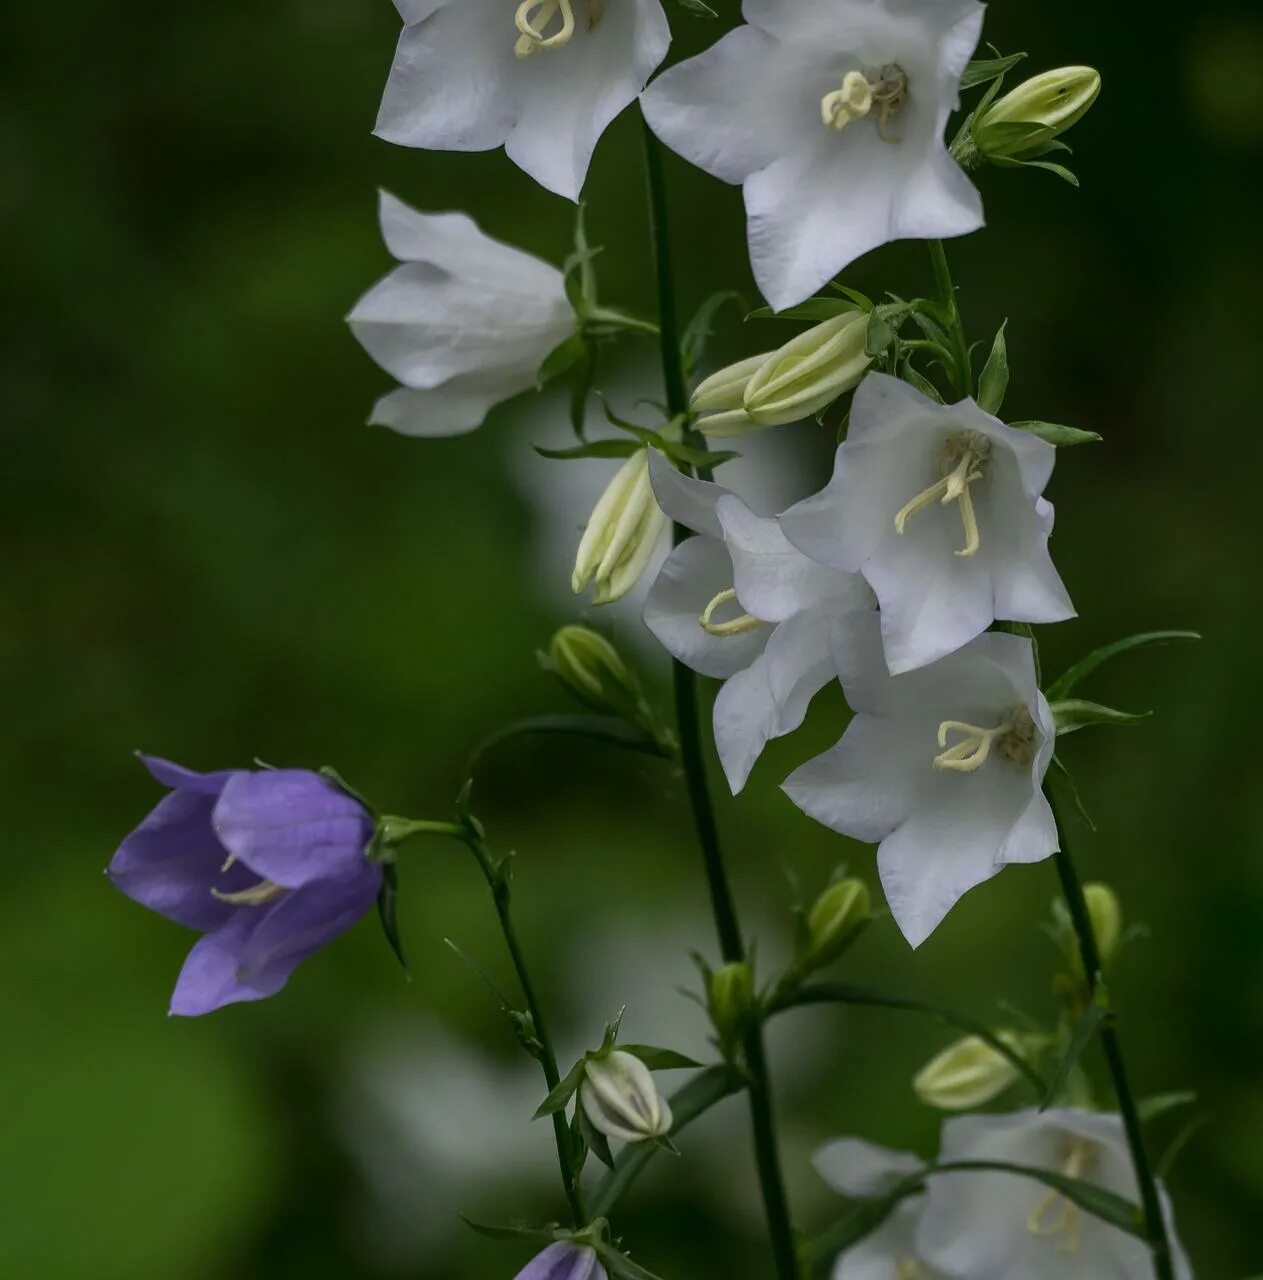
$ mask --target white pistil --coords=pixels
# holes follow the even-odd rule
[[[1081,1234],[1081,1210],[1058,1191],[1051,1191],[1036,1204],[1027,1219],[1027,1228],[1032,1236],[1056,1240],[1056,1248],[1062,1253],[1074,1253],[1079,1249]],[[1095,1149],[1091,1143],[1077,1139],[1071,1145],[1062,1166],[1064,1176],[1082,1179],[1095,1158]]]
[[[528,58],[543,49],[553,49],[569,43],[577,29],[573,6],[576,0],[523,0],[516,12],[515,22],[520,35],[515,45],[515,54],[520,59]],[[586,0],[588,16],[587,27],[591,30],[603,16],[606,0]],[[551,35],[544,35],[553,18],[559,18],[559,28]]]
[[[852,122],[865,118],[876,110],[878,135],[885,141],[898,143],[901,139],[890,137],[886,130],[888,123],[906,102],[908,89],[907,76],[898,65],[889,64],[875,71],[852,70],[846,74],[839,89],[825,95],[821,102],[822,123],[839,132]]]
[[[944,749],[933,760],[934,771],[975,772],[986,763],[994,747],[1007,759],[1021,766],[1030,765],[1036,750],[1035,723],[1026,707],[1018,707],[997,726],[989,729],[959,721],[945,721],[940,724],[937,738],[939,747]],[[962,735],[960,741],[949,747],[948,740],[952,734]]]
[[[284,887],[266,880],[248,889],[232,893],[225,893],[213,888],[211,890],[212,896],[219,901],[233,906],[257,906],[266,905],[282,897],[288,890]]]
[[[729,589],[719,593],[709,602],[699,620],[700,625],[707,634],[718,637],[728,637],[746,633],[763,625],[761,620],[747,613],[729,621],[716,623],[712,619],[717,610],[722,606],[736,599],[736,589]]]
[[[896,514],[894,523],[897,534],[903,535],[909,518],[937,501],[945,506],[958,502],[965,536],[965,546],[954,554],[961,557],[973,557],[981,547],[981,538],[970,487],[985,476],[985,464],[990,452],[990,441],[978,432],[967,432],[948,440],[940,460],[941,478],[920,492]]]

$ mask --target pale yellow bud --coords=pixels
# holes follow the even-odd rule
[[[1016,1065],[980,1037],[970,1036],[953,1043],[930,1061],[915,1077],[913,1087],[919,1099],[927,1105],[943,1111],[966,1111],[982,1106],[997,1097],[1017,1080],[1020,1072]],[[1016,1050],[1022,1039],[1015,1031],[998,1032],[998,1039]]]
[[[1120,905],[1114,892],[1108,885],[1101,883],[1091,883],[1084,886],[1084,892],[1102,964],[1108,965],[1116,950],[1122,933],[1122,918]]]
[[[579,595],[591,581],[595,585],[594,604],[615,602],[633,588],[652,558],[668,522],[658,505],[650,486],[647,449],[640,449],[621,465],[594,508],[579,547],[572,576],[572,589]]]
[[[1101,89],[1101,77],[1095,69],[1083,65],[1056,69],[1030,79],[992,104],[976,122],[974,133],[977,144],[984,154],[993,157],[1016,157],[1042,146],[1070,128],[1082,118],[1094,103]],[[1027,124],[1039,126],[1039,130],[1023,134],[1005,126]]]
[[[767,358],[749,380],[744,393],[744,409],[758,427],[765,428],[798,421],[817,413],[860,382],[873,360],[866,352],[869,315],[856,310],[836,316],[805,331]]]
[[[584,1079],[580,1087],[580,1103],[593,1127],[609,1138],[632,1143],[665,1137],[673,1126],[671,1108],[659,1093],[650,1070],[641,1060],[626,1052],[615,1050],[603,1056],[591,1059],[586,1063]]]
[[[698,385],[691,398],[690,407],[694,414],[701,415],[696,425],[705,435],[719,438],[740,435],[755,429],[756,425],[744,409],[745,390],[750,380],[772,353],[763,353],[738,362],[715,373]]]
[[[708,993],[711,1018],[722,1042],[732,1044],[743,1034],[749,1022],[755,999],[753,974],[747,962],[734,962],[725,965],[710,976]]]
[[[804,969],[823,968],[839,957],[867,923],[871,914],[871,895],[867,885],[862,880],[847,878],[833,884],[818,898],[807,917],[807,949],[802,963]]]
[[[594,710],[632,716],[640,709],[642,699],[638,682],[612,643],[597,632],[581,625],[569,625],[559,629],[550,641],[547,665],[580,700]]]

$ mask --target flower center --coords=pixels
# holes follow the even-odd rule
[[[1033,1236],[1054,1241],[1058,1252],[1071,1253],[1078,1251],[1081,1235],[1081,1210],[1058,1191],[1050,1191],[1033,1208],[1027,1219],[1027,1231]],[[1077,1138],[1070,1143],[1060,1169],[1065,1176],[1080,1179],[1088,1172],[1095,1161],[1096,1149],[1092,1143]]]
[[[852,122],[877,112],[877,133],[886,142],[898,142],[903,140],[892,137],[886,132],[888,123],[901,109],[907,100],[908,82],[906,73],[896,64],[891,63],[874,70],[852,70],[846,74],[839,89],[825,95],[820,103],[823,124],[839,132]]]
[[[257,906],[269,904],[283,896],[288,890],[284,887],[265,880],[248,889],[231,893],[225,893],[213,888],[210,891],[213,897],[220,901],[230,905]],[[236,855],[230,854],[221,867],[221,872],[226,873],[237,862]]]
[[[958,502],[965,536],[965,546],[954,554],[961,557],[972,557],[980,549],[981,541],[970,486],[984,478],[991,449],[990,439],[980,432],[967,431],[948,439],[939,460],[940,479],[923,490],[896,514],[894,522],[897,534],[903,535],[908,519],[937,501],[945,506]]]
[[[1037,751],[1037,733],[1035,723],[1027,707],[1019,706],[1009,713],[999,725],[989,729],[957,721],[945,721],[940,724],[937,738],[939,747],[944,749],[933,760],[933,770],[969,773],[979,770],[995,749],[1004,758],[1022,767],[1030,766]],[[960,735],[960,740],[949,746],[949,738],[954,734]]]
[[[516,56],[520,59],[528,58],[543,49],[557,48],[569,43],[576,29],[576,21],[573,6],[578,0],[523,0],[516,12],[515,21],[520,34],[515,46]],[[604,14],[605,0],[585,0],[588,15],[587,26],[590,31]],[[550,34],[546,34],[553,19],[557,19],[557,28]]]
[[[728,589],[717,594],[707,605],[699,620],[700,625],[707,634],[718,637],[727,637],[742,634],[756,629],[764,624],[761,620],[748,613],[743,614],[731,620],[720,622],[713,621],[715,613],[723,606],[736,599],[736,589]]]

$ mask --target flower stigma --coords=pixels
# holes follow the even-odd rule
[[[981,432],[967,431],[948,439],[939,461],[941,478],[923,490],[896,513],[894,523],[897,534],[903,535],[909,518],[937,501],[945,506],[958,502],[965,536],[965,546],[954,554],[960,557],[972,557],[980,549],[981,539],[970,486],[985,478],[985,465],[992,449],[990,439]]]
[[[1034,759],[1037,748],[1037,733],[1033,718],[1026,706],[1018,706],[996,727],[989,729],[958,721],[945,721],[940,724],[937,739],[942,752],[933,759],[934,771],[975,772],[985,764],[994,748],[1001,756],[1022,767],[1028,766]],[[961,735],[960,740],[949,747],[948,742],[952,733]]]
[[[1077,1251],[1081,1241],[1081,1210],[1061,1193],[1055,1190],[1049,1192],[1036,1205],[1027,1218],[1027,1229],[1032,1236],[1053,1240],[1058,1251],[1069,1254]],[[1067,1177],[1081,1179],[1089,1172],[1096,1156],[1096,1148],[1090,1141],[1076,1139],[1070,1143],[1060,1171]]]
[[[720,622],[713,621],[714,615],[721,607],[737,598],[736,588],[730,588],[717,594],[707,605],[699,620],[700,625],[707,634],[718,637],[728,637],[746,633],[764,625],[761,620],[748,613],[728,621]]]
[[[822,123],[838,132],[853,122],[864,118],[877,111],[877,133],[885,141],[893,143],[903,141],[886,133],[889,122],[901,109],[907,100],[908,84],[906,73],[896,64],[891,63],[873,71],[852,70],[846,74],[839,89],[825,95],[821,102]]]
[[[241,906],[256,906],[269,905],[289,891],[283,886],[265,880],[250,888],[236,892],[225,893],[213,887],[210,892],[215,899],[228,905]]]
[[[523,0],[516,12],[515,23],[520,34],[515,46],[515,54],[520,59],[528,58],[541,50],[561,47],[570,42],[577,27],[573,6],[576,0]],[[603,15],[606,0],[586,0],[589,30],[593,28]],[[544,34],[554,18],[559,19],[559,25],[552,35]]]

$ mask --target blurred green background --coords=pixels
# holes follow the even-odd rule
[[[0,363],[5,399],[2,796],[10,849],[0,906],[0,1097],[0,1275],[60,1279],[512,1276],[522,1257],[461,1228],[455,1209],[493,1220],[556,1213],[547,1129],[526,1122],[540,1091],[481,986],[442,943],[449,936],[507,982],[499,941],[476,872],[448,847],[415,848],[403,869],[410,986],[368,922],[301,970],[282,997],[189,1023],[163,1013],[189,937],[111,891],[100,869],[160,792],[129,754],[138,746],[205,768],[252,760],[335,765],[386,809],[445,817],[471,744],[512,717],[565,707],[532,652],[579,610],[564,597],[565,557],[584,512],[574,477],[529,449],[560,426],[556,402],[518,402],[467,439],[421,443],[360,425],[388,381],[359,350],[340,318],[388,265],[374,222],[377,184],[426,209],[467,208],[488,231],[560,262],[571,240],[571,210],[498,156],[403,152],[369,136],[399,25],[389,0],[101,4],[19,6],[0,52]],[[1067,747],[1100,833],[1079,838],[1087,874],[1111,880],[1149,936],[1125,952],[1115,983],[1140,1091],[1196,1089],[1205,1119],[1169,1179],[1200,1278],[1235,1280],[1263,1269],[1263,896],[1258,749],[1248,720],[1263,691],[1257,643],[1262,451],[1257,420],[1257,297],[1262,286],[1263,24],[1256,4],[1216,0],[1180,9],[1048,0],[993,8],[986,38],[1031,53],[1030,70],[1089,60],[1104,72],[1104,97],[1073,138],[1082,192],[1035,173],[982,174],[991,230],[951,247],[967,321],[981,338],[1010,315],[1011,413],[1100,429],[1107,444],[1066,453],[1058,470],[1056,556],[1082,617],[1046,634],[1045,665],[1056,669],[1098,643],[1151,627],[1196,626],[1202,647],[1144,653],[1101,673],[1090,694],[1159,715],[1141,728],[1081,735]],[[680,783],[665,767],[553,744],[503,751],[481,777],[478,804],[498,848],[518,850],[520,918],[568,1054],[577,1053],[625,1000],[638,1037],[698,1048],[704,1029],[674,986],[690,980],[687,946],[714,951]],[[775,1031],[787,1162],[800,1219],[821,1226],[837,1208],[806,1163],[817,1142],[843,1132],[932,1151],[937,1120],[911,1098],[909,1077],[949,1035],[899,1015],[800,1013]],[[1015,868],[968,898],[916,956],[883,924],[848,961],[848,976],[1000,1017],[1001,1001],[1046,1014],[1053,951],[1037,929],[1055,889],[1052,867]],[[638,1186],[618,1222],[646,1264],[670,1276],[766,1275],[738,1102]],[[735,879],[768,966],[787,944],[785,864],[814,888],[842,857],[871,877],[872,859],[799,816],[775,787],[787,771],[837,738],[841,703],[824,697],[803,732],[769,752],[745,796],[720,804]],[[634,113],[606,134],[587,189],[606,297],[644,312],[653,308]],[[751,294],[738,193],[670,161],[684,309],[735,283]],[[901,245],[864,260],[846,278],[867,290],[929,288],[921,249]],[[808,427],[770,442],[803,462],[789,492],[804,494],[828,472],[829,441]],[[625,398],[656,394],[648,350],[617,372]],[[729,317],[717,359],[773,344]],[[680,50],[711,39],[706,23],[678,20]],[[643,647],[646,676],[664,693],[664,662]],[[624,610],[613,633],[636,650],[638,623]]]

